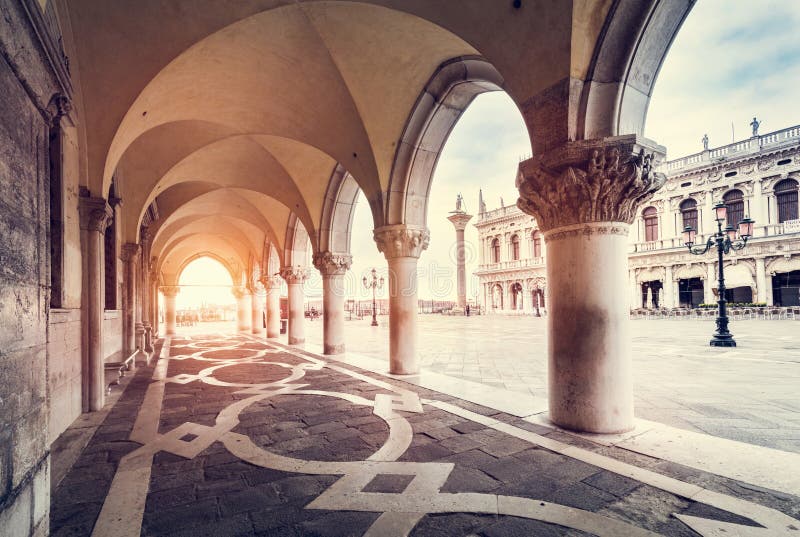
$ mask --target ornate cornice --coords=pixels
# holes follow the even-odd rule
[[[113,216],[113,211],[104,198],[80,197],[79,200],[80,225],[81,229],[89,230],[104,233]]]
[[[289,266],[285,267],[282,267],[280,271],[280,276],[289,284],[302,284],[308,277],[307,271],[304,267],[296,266]]]
[[[174,297],[178,295],[180,291],[180,286],[161,286],[160,289],[161,293],[166,297]]]
[[[400,257],[411,257],[418,258],[423,250],[428,248],[430,237],[429,229],[402,224],[397,225],[391,225],[378,228],[373,231],[373,236],[379,250],[388,259]]]
[[[352,255],[343,253],[334,253],[327,251],[314,254],[313,259],[313,263],[323,276],[344,275],[351,266],[352,262]]]
[[[665,149],[648,140],[632,135],[604,139],[569,142],[556,149],[520,163],[516,185],[521,195],[517,204],[522,211],[535,217],[542,231],[578,224],[593,222],[634,222],[638,206],[650,198],[666,182],[666,176],[654,170],[655,162],[664,155]]]

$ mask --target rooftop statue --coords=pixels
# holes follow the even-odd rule
[[[707,134],[703,134],[705,135],[702,138],[703,148],[706,152],[708,150],[709,146],[709,138]]]
[[[758,129],[760,125],[761,121],[760,123],[754,116],[752,123],[751,121],[750,125],[752,128],[752,136],[754,137],[758,136]]]

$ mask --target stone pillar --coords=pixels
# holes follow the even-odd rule
[[[417,262],[422,251],[428,247],[430,235],[428,229],[402,224],[382,227],[374,230],[374,238],[378,248],[385,256],[388,262],[389,320],[390,344],[390,374],[415,374],[419,372],[419,366],[417,354],[417,312],[418,308],[417,289]]]
[[[674,300],[674,293],[675,283],[673,277],[673,269],[672,265],[665,265],[665,277],[661,294],[660,301],[663,307],[668,308],[673,308],[677,305]]]
[[[710,190],[705,193],[705,206],[702,212],[703,222],[702,224],[704,239],[714,234],[717,230],[717,226],[713,206],[715,202],[714,197],[713,190]]]
[[[301,344],[305,342],[305,334],[304,299],[303,284],[307,278],[307,273],[305,268],[297,266],[298,267],[283,267],[280,272],[281,277],[286,281],[288,289],[288,342],[290,345]]]
[[[266,292],[266,315],[267,321],[266,338],[276,338],[280,336],[280,288],[281,290],[280,281],[277,277],[270,277],[262,276],[261,281],[265,288]]]
[[[465,258],[464,235],[466,225],[473,216],[468,214],[462,210],[458,210],[450,213],[448,220],[454,225],[456,232],[456,254],[457,276],[457,303],[459,308],[463,311],[466,307],[467,302],[466,293],[466,279]]]
[[[260,287],[260,284],[256,284],[251,290],[251,310],[252,314],[251,325],[251,330],[252,334],[263,336],[265,332],[264,321],[265,295]]]
[[[637,309],[641,308],[641,289],[639,285],[636,280],[636,274],[635,269],[630,269],[629,272],[630,296],[630,303],[629,310]]]
[[[322,252],[314,255],[314,266],[320,271],[323,281],[323,324],[324,354],[340,354],[345,352],[344,327],[345,314],[344,309],[345,290],[344,285],[344,276],[351,265],[353,257],[348,254],[339,254],[328,252]]]
[[[763,196],[761,180],[756,178],[753,183],[753,195],[751,201],[750,213],[748,216],[756,222],[754,226],[753,233],[755,237],[759,237],[766,236],[766,227],[767,223],[766,212],[766,204]]]
[[[755,258],[756,266],[756,275],[757,295],[755,301],[765,303],[767,302],[767,276],[765,268],[765,258]]]
[[[717,287],[717,277],[716,266],[714,262],[708,262],[706,265],[707,274],[704,283],[704,303],[709,304],[716,303],[717,299],[714,294],[713,289]]]
[[[636,135],[570,142],[521,163],[517,180],[520,209],[535,217],[547,243],[548,331],[549,337],[548,364],[550,420],[569,429],[598,433],[614,433],[630,430],[634,425],[631,348],[628,311],[629,301],[624,290],[630,283],[626,276],[629,230],[639,208],[666,181],[665,175],[653,171],[654,160],[664,155],[664,148]]]
[[[136,286],[137,276],[136,272],[140,250],[140,245],[132,243],[127,243],[121,247],[122,258],[124,266],[125,293],[123,297],[123,352],[126,359],[137,350],[135,335],[135,314]]]
[[[237,301],[237,331],[244,331],[249,332],[251,329],[251,322],[252,310],[251,302],[252,296],[249,290],[243,286],[233,286],[231,290]]]
[[[82,291],[82,310],[84,337],[83,354],[83,411],[96,411],[103,408],[106,387],[104,369],[103,334],[104,308],[104,232],[114,212],[103,198],[80,197],[79,203],[83,268]]]
[[[176,297],[180,290],[180,286],[163,286],[160,288],[164,298],[165,313],[164,317],[165,327],[165,334],[168,336],[174,336],[176,333]]]
[[[150,253],[152,234],[147,227],[143,227],[141,232],[142,246],[141,296],[142,304],[142,322],[144,333],[144,350],[148,355],[149,362],[149,355],[153,353],[152,338],[151,311],[151,296],[150,281],[151,263]]]
[[[151,269],[150,276],[150,318],[152,329],[152,336],[154,340],[159,336],[159,308],[158,303],[159,281],[159,277],[157,269],[157,258],[153,257],[150,264]]]

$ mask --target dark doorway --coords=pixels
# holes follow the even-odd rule
[[[725,296],[726,300],[730,303],[751,303],[753,299],[752,292],[752,287],[739,287],[726,289]]]
[[[679,303],[681,307],[696,308],[703,302],[704,296],[704,291],[703,280],[699,278],[691,278],[687,279],[680,279],[678,283],[679,287]]]
[[[781,306],[785,307],[794,306],[800,306],[800,270],[783,273],[777,273],[772,276],[773,302],[775,306]]]
[[[662,282],[658,280],[642,282],[642,300],[643,308],[660,308],[660,292],[662,288]],[[652,299],[652,302],[648,303],[648,291],[650,291]]]

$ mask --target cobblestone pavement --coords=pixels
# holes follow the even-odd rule
[[[321,359],[317,356],[244,336],[194,336],[174,339],[164,346],[161,359],[140,369],[54,493],[51,514],[51,535],[178,535],[182,536],[287,535],[349,536],[534,535],[652,536],[795,535],[800,524],[800,498],[620,449],[596,444],[501,412]]]
[[[631,325],[634,362],[636,416],[675,427],[800,454],[800,320],[739,320],[731,322],[731,329],[739,346],[733,349],[711,348],[708,343],[715,324],[710,320],[632,320]],[[546,397],[547,383],[546,318],[494,316],[451,317],[436,315],[419,315],[420,361],[424,369],[502,389]],[[381,317],[377,328],[369,326],[369,319],[346,322],[346,344],[349,351],[388,359],[388,317]],[[306,322],[308,341],[322,345],[322,322]]]

